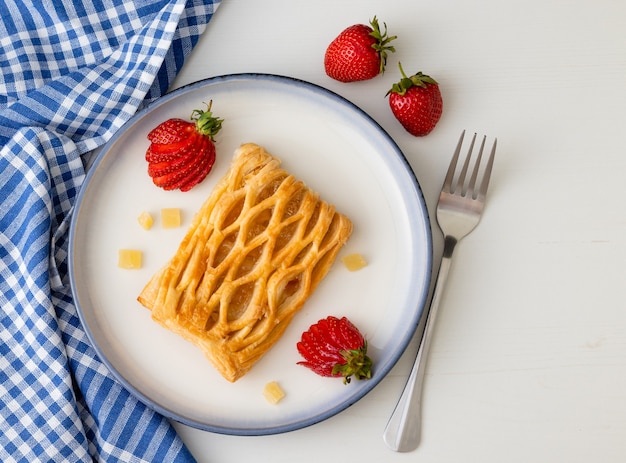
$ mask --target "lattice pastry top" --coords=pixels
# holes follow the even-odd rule
[[[244,144],[235,153],[230,167],[196,215],[176,253],[166,266],[155,274],[138,297],[139,302],[151,310],[153,319],[197,345],[225,378],[232,382],[242,377],[281,336],[291,320],[329,270],[338,252],[352,232],[352,222],[280,166],[280,161],[255,144]]]

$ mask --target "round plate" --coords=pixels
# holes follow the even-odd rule
[[[432,244],[427,209],[416,178],[397,145],[375,121],[349,101],[319,86],[291,78],[264,74],[241,74],[211,78],[176,90],[135,115],[97,155],[76,203],[70,231],[70,274],[74,297],[83,325],[98,354],[119,381],[144,403],[170,418],[203,430],[238,435],[260,435],[289,431],[317,423],[347,408],[375,387],[393,367],[409,343],[423,311],[429,287],[432,263]],[[135,299],[151,276],[173,256],[192,218],[227,169],[235,149],[244,142],[255,142],[283,161],[283,166],[354,221],[354,233],[339,255],[361,253],[368,261],[367,267],[350,273],[339,259],[292,322],[283,336],[246,376],[235,383],[225,381],[195,346],[158,325]],[[202,184],[188,192],[164,191],[151,184],[144,155],[148,145],[146,134],[162,121],[174,117],[188,119],[193,110],[211,101],[214,114],[224,119],[222,131],[217,135],[217,160],[212,171]],[[373,378],[344,385],[340,379],[320,377],[296,363],[301,360],[295,346],[302,332],[318,320],[329,315],[347,316],[365,335],[374,365]],[[118,250],[125,248],[142,250],[145,262],[140,270],[124,270],[117,267]],[[181,208],[184,222],[180,228],[164,229],[160,222],[160,209],[171,207]],[[265,384],[277,380],[287,395],[278,405],[270,405],[262,395]],[[136,220],[144,210],[156,217],[153,228],[146,232]]]

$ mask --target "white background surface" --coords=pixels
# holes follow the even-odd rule
[[[387,378],[366,397],[340,415],[312,427],[285,434],[253,438],[216,435],[176,425],[200,463],[209,462],[431,461],[436,462],[623,462],[626,457],[626,325],[625,288],[626,222],[624,177],[626,173],[626,3],[620,0],[431,1],[416,0],[299,2],[224,0],[177,82],[177,86],[222,73],[265,72],[293,76],[325,86],[350,99],[374,117],[400,145],[417,174],[433,217],[440,184],[461,129],[498,136],[498,154],[482,224],[459,245],[436,329],[426,377],[423,441],[416,451],[399,455],[387,449],[380,436],[405,382],[416,348],[415,341]],[[364,83],[342,84],[325,77],[322,64],[325,47],[344,28],[354,23],[365,23],[376,14],[398,37],[385,75]],[[398,77],[398,59],[407,72],[425,71],[441,83],[445,113],[435,131],[421,140],[408,135],[391,116],[384,94]],[[442,242],[434,223],[435,255],[438,263]]]

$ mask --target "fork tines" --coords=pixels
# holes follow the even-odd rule
[[[494,160],[497,142],[497,138],[494,140],[489,158],[483,174],[483,178],[478,191],[474,191],[479,172],[486,140],[486,136],[483,136],[477,158],[474,162],[474,166],[469,183],[464,191],[457,191],[457,188],[463,188],[468,170],[477,135],[475,132],[469,146],[467,155],[456,183],[452,184],[455,171],[458,160],[463,143],[465,133],[465,129],[460,137],[444,181],[443,190],[448,193],[471,197],[473,199],[484,198],[486,194]]]

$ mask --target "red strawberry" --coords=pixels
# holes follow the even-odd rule
[[[344,377],[344,383],[349,383],[353,374],[358,379],[369,379],[371,375],[372,360],[367,356],[367,342],[357,328],[345,317],[340,319],[330,316],[319,321],[302,334],[301,341],[297,343],[297,349],[305,360],[297,363],[309,368],[321,376]]]
[[[148,172],[155,185],[167,190],[179,189],[183,191],[187,191],[202,181],[208,175],[215,161],[215,151],[214,136],[220,131],[223,120],[213,116],[210,102],[206,111],[193,110],[190,121],[175,118],[169,119],[160,124],[149,133],[147,137],[151,143],[146,152],[145,157],[148,164]]]
[[[208,174],[212,168],[215,160],[215,156],[212,158],[206,158],[205,161],[197,166],[195,172],[189,176],[186,180],[180,187],[180,191],[188,191],[203,180]]]
[[[359,24],[348,27],[337,36],[330,44],[325,52],[324,63],[326,74],[333,79],[343,82],[351,82],[371,79],[384,72],[388,52],[395,52],[395,48],[388,44],[397,36],[387,37],[386,23],[384,34],[380,30],[378,21],[375,16],[370,22],[371,27],[363,24]]]
[[[405,129],[414,136],[424,136],[432,131],[442,115],[443,103],[438,83],[432,78],[419,72],[411,77],[407,77],[402,68],[401,63],[399,66],[402,78],[398,83],[394,84],[387,94],[389,98],[389,103],[392,113]]]
[[[160,158],[161,160],[155,160],[148,163],[148,174],[152,177],[158,177],[174,171],[180,170],[186,166],[195,162],[197,157],[197,147],[194,142],[194,145],[177,153],[175,157],[168,158]]]
[[[180,119],[173,118],[159,125],[150,132],[147,137],[150,142],[159,145],[169,146],[186,141],[190,135],[194,134],[194,123]]]
[[[208,175],[215,161],[215,151],[213,148],[212,153],[203,156],[201,161],[190,166],[185,171],[185,175],[178,181],[169,187],[172,189],[179,189],[182,191],[187,191],[200,182]],[[201,151],[206,153],[210,146],[208,141],[204,141],[204,146],[200,148]]]
[[[185,150],[196,142],[197,138],[201,136],[198,132],[196,132],[192,122],[184,121],[184,122],[194,129],[193,133],[180,142],[164,143],[163,144],[152,142],[149,147],[146,153],[146,160],[149,162],[158,162],[175,158],[181,150]]]

